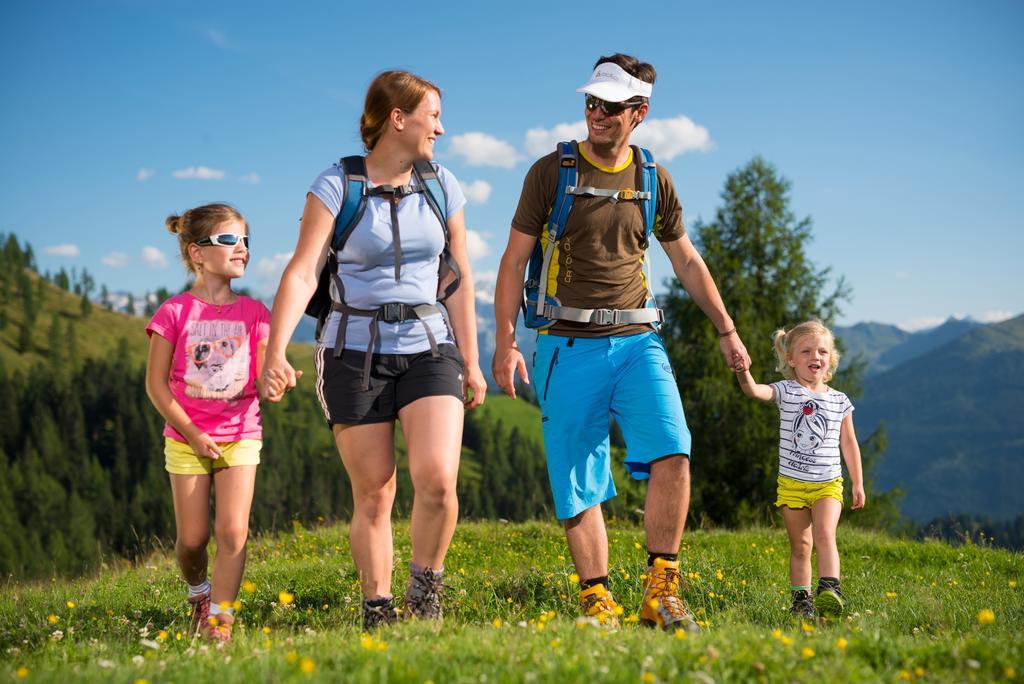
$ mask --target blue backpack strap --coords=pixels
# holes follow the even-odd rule
[[[557,149],[559,156],[559,172],[558,183],[551,213],[548,220],[549,237],[553,240],[557,240],[563,235],[568,217],[575,195],[567,191],[569,187],[575,187],[577,179],[577,144],[575,140],[568,142],[559,142]]]
[[[641,147],[633,147],[641,168],[642,184],[642,191],[650,194],[647,198],[642,201],[642,209],[645,225],[645,235],[642,245],[646,250],[655,226],[657,206],[657,168],[650,151]]]
[[[344,194],[341,208],[335,219],[334,228],[334,234],[331,245],[332,250],[336,253],[341,251],[351,232],[359,222],[365,210],[367,203],[367,191],[368,181],[364,156],[355,155],[342,158],[339,162],[339,166],[342,171]]]

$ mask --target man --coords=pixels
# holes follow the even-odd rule
[[[583,613],[613,627],[622,611],[608,590],[608,542],[600,503],[616,495],[609,462],[609,414],[615,418],[627,443],[626,465],[634,479],[649,479],[645,510],[648,565],[640,617],[645,624],[670,629],[700,630],[679,596],[680,575],[678,553],[690,497],[690,437],[672,370],[655,324],[660,319],[643,269],[647,239],[644,202],[655,201],[654,234],[667,254],[678,279],[719,332],[721,351],[728,365],[749,357],[707,268],[684,231],[680,204],[668,171],[657,166],[654,193],[638,191],[654,169],[636,157],[629,136],[647,115],[656,70],[633,57],[618,54],[598,59],[591,80],[577,91],[585,93],[587,136],[573,155],[557,151],[538,160],[528,172],[498,275],[495,306],[497,330],[493,375],[504,391],[515,399],[515,374],[529,383],[525,361],[515,341],[515,322],[522,299],[524,271],[539,238],[549,258],[537,279],[541,293],[526,308],[550,326],[540,331],[534,363],[536,393],[540,402],[548,468],[557,517],[562,520],[581,586],[580,600]],[[558,193],[573,196],[562,236],[546,233]],[[559,172],[568,166],[578,173],[573,186],[560,185]]]

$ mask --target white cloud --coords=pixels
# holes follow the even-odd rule
[[[483,236],[479,233],[475,231],[466,229],[467,254],[471,262],[488,255],[490,253],[490,249]]]
[[[76,244],[70,243],[61,244],[52,246],[44,247],[43,252],[46,255],[53,256],[68,257],[72,258],[77,257],[81,254],[79,248]]]
[[[487,202],[492,191],[491,184],[483,180],[476,180],[476,181],[460,183],[462,189],[468,201],[475,203],[482,204]]]
[[[631,143],[649,148],[657,161],[668,161],[684,153],[694,151],[708,152],[716,148],[706,128],[697,124],[687,116],[680,115],[674,118],[666,119],[649,118],[635,130],[630,139]],[[525,148],[532,156],[541,156],[554,151],[558,142],[566,140],[583,140],[588,136],[585,120],[570,123],[560,123],[549,129],[535,128],[527,130]]]
[[[192,167],[173,171],[172,174],[175,178],[184,179],[221,180],[226,176],[224,170],[212,169],[204,166]]]
[[[142,250],[141,255],[144,262],[148,265],[155,268],[166,268],[168,264],[167,258],[161,250],[152,246],[145,246]]]
[[[153,169],[145,168],[140,168],[137,173],[136,178],[137,182],[143,182],[148,180],[154,176],[155,172]]]
[[[943,323],[949,317],[935,316],[918,316],[901,323],[896,326],[908,332],[916,332],[933,328]]]
[[[586,138],[587,132],[585,121],[581,120],[573,123],[560,123],[550,129],[538,128],[532,128],[527,131],[525,145],[527,151],[531,156],[539,157],[554,151],[558,142],[572,140],[582,140]]]
[[[129,261],[128,255],[122,252],[115,251],[101,258],[101,263],[112,268],[122,268],[128,265]]]
[[[493,303],[497,275],[497,271],[474,271],[473,275],[475,295],[477,301],[484,303]]]
[[[283,271],[293,256],[293,252],[275,254],[270,257],[262,257],[256,263],[253,270],[257,283],[255,289],[259,292],[272,296],[276,292]]]
[[[691,151],[710,152],[716,148],[706,127],[697,124],[687,116],[680,115],[669,119],[648,119],[636,129],[631,137],[631,142],[650,149],[657,161],[669,161],[677,156]]]
[[[261,179],[259,175],[255,172],[251,172],[240,177],[238,180],[243,183],[256,184],[260,183]]]
[[[454,136],[449,146],[450,153],[461,158],[470,166],[493,166],[512,169],[521,157],[511,144],[487,134],[479,132],[471,132],[462,135]]]

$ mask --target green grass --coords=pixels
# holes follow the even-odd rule
[[[235,641],[222,650],[178,637],[188,621],[183,586],[171,556],[157,554],[136,568],[110,568],[94,578],[29,585],[9,582],[0,603],[0,676],[17,678],[19,671],[32,681],[311,681],[325,678],[365,682],[669,681],[689,678],[698,681],[1000,681],[1024,676],[1024,645],[1019,637],[1024,618],[1022,555],[980,547],[899,541],[877,534],[840,529],[845,588],[853,608],[848,618],[828,623],[795,623],[787,616],[787,546],[781,530],[761,529],[740,532],[698,531],[684,538],[685,599],[706,627],[704,634],[684,637],[640,628],[632,617],[638,606],[644,561],[639,528],[611,524],[612,589],[627,611],[624,627],[615,633],[576,623],[576,587],[560,529],[553,524],[462,523],[447,561],[446,620],[437,634],[431,624],[406,623],[367,637],[357,627],[359,592],[343,525],[253,539]],[[406,580],[408,524],[396,524],[396,594]],[[295,595],[292,603],[281,604],[281,591]]]

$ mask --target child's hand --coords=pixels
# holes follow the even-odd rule
[[[737,352],[734,352],[732,358],[732,367],[735,373],[741,373],[749,370],[749,365],[742,355]]]
[[[857,510],[861,509],[865,506],[866,498],[863,486],[856,486],[852,488],[852,498],[853,500],[852,509]]]
[[[215,460],[221,456],[221,452],[217,443],[207,433],[203,433],[189,442],[195,452],[199,456]]]

